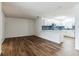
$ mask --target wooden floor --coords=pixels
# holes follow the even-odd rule
[[[69,44],[71,43],[69,42],[74,43],[74,39],[70,39],[66,38],[65,42],[63,44],[59,45],[50,41],[44,39],[34,36],[27,36],[29,37],[24,37],[10,38],[5,39],[4,43],[3,41],[2,50],[2,55],[5,56],[53,56],[68,55],[79,55],[79,51],[76,51],[74,48],[74,44]]]

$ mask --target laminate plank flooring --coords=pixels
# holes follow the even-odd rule
[[[21,37],[9,38],[5,39],[5,40],[2,45],[2,54],[0,55],[5,56],[53,56],[68,55],[79,55],[79,51],[76,51],[73,46],[73,45],[69,43],[71,41],[71,43],[75,43],[73,42],[72,41],[74,41],[67,38],[66,39],[64,43],[60,45],[57,44],[53,42],[40,38],[36,36],[27,36],[25,37]],[[70,41],[68,42],[66,41]]]

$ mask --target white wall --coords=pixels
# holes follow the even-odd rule
[[[61,32],[62,31],[56,30],[50,30],[52,31],[48,30],[42,30],[42,24],[44,23],[41,18],[37,18],[39,19],[36,19],[36,36],[38,36],[51,41],[58,43],[60,43],[62,38],[64,38],[61,36],[63,36]]]
[[[75,7],[75,48],[79,50],[79,5]]]
[[[4,28],[5,23],[5,19],[4,15],[2,11],[2,5],[0,1],[0,54],[1,52],[1,46],[5,38],[5,32],[4,34],[5,30],[4,32],[5,26]]]
[[[34,26],[35,22],[34,24],[34,20],[27,19],[17,18],[12,18],[6,17],[6,38],[12,37],[25,36],[34,35],[35,31],[33,30],[35,29]]]

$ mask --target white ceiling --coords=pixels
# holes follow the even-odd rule
[[[18,17],[22,18],[35,19],[38,17],[36,16],[43,17],[51,17],[59,15],[67,16],[66,15],[70,16],[71,15],[72,17],[73,13],[73,7],[79,3],[75,2],[3,2],[3,11],[6,16],[11,17]]]

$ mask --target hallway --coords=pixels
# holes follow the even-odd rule
[[[75,49],[75,42],[74,38],[64,37],[64,41],[61,45],[62,48],[61,48],[59,52],[57,52],[57,55],[66,56],[79,56],[79,51]]]

